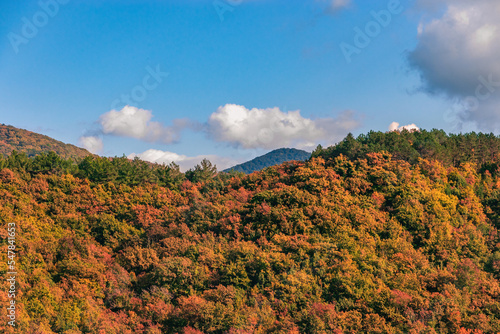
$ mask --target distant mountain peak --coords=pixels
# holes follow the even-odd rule
[[[281,148],[272,151],[264,155],[255,158],[249,161],[232,167],[223,171],[228,172],[232,170],[242,172],[249,174],[255,171],[259,171],[267,167],[281,164],[288,161],[305,161],[311,157],[311,153],[302,150],[291,148]]]

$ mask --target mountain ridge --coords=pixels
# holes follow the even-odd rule
[[[222,172],[236,171],[241,172],[248,174],[253,173],[251,172],[259,171],[267,167],[281,164],[288,161],[305,161],[311,157],[311,153],[306,151],[293,148],[281,148],[272,151],[248,161],[226,169]]]
[[[71,144],[64,143],[48,136],[27,130],[4,124],[0,124],[0,154],[4,156],[8,156],[14,151],[25,153],[29,157],[35,156],[43,153],[47,153],[51,151],[66,159],[80,159],[93,154],[86,150]]]

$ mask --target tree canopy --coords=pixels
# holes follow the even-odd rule
[[[316,150],[311,160],[276,165],[252,174],[221,173],[207,160],[183,175],[176,165],[152,165],[136,159],[87,157],[77,164],[51,153],[33,159],[19,152],[0,160],[0,220],[4,237],[8,221],[16,223],[18,333],[386,333],[500,333],[500,169],[492,151],[454,159],[458,152],[431,151],[428,144],[418,145],[416,139],[428,134],[395,134],[371,134],[357,139],[350,137],[336,147]],[[7,239],[2,237],[0,269],[4,275],[7,271]],[[435,132],[436,147],[447,147],[454,137]],[[398,155],[379,148],[391,145],[389,139],[404,150]],[[0,332],[15,333],[4,321],[0,323]],[[1,307],[0,317],[6,319],[6,307]],[[1,294],[1,303],[6,306],[7,294]],[[405,145],[399,138],[408,138],[412,145]],[[8,291],[5,279],[2,289]]]

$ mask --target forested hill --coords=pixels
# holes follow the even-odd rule
[[[27,154],[27,156],[34,156],[43,153],[47,153],[53,151],[61,157],[65,158],[80,159],[91,154],[86,150],[70,144],[66,144],[44,135],[21,129],[8,125],[0,124],[0,155],[6,156],[11,154],[14,150],[18,152],[23,152]]]
[[[356,157],[341,155],[325,159],[316,156],[305,162],[286,163],[247,175],[240,173],[218,173],[207,160],[186,174],[180,173],[176,165],[164,166],[146,164],[138,159],[87,157],[77,164],[51,153],[29,159],[21,153],[0,159],[0,229],[1,233],[0,270],[5,277],[8,270],[7,223],[15,223],[16,314],[17,327],[14,331],[5,321],[0,322],[0,333],[114,333],[118,334],[289,333],[319,334],[330,333],[500,333],[500,167],[492,162],[486,170],[469,161],[456,166],[425,158],[405,160],[408,156],[365,152]],[[0,318],[7,319],[7,293],[0,295]],[[4,279],[0,285],[4,292],[9,290],[9,283]],[[456,152],[440,152],[439,157],[454,156]]]
[[[259,171],[267,167],[281,164],[288,161],[303,161],[309,159],[311,155],[311,153],[302,150],[286,148],[282,148],[270,152],[262,156],[256,158],[247,162],[232,167],[225,170],[226,172],[232,170],[249,174],[255,171]]]
[[[423,130],[410,132],[405,130],[401,132],[396,131],[383,133],[371,131],[367,135],[363,134],[356,138],[349,134],[342,142],[325,149],[319,147],[313,152],[312,157],[335,158],[341,154],[351,159],[366,157],[367,153],[387,151],[392,154],[395,159],[400,159],[413,163],[417,163],[419,158],[439,161],[447,166],[458,166],[462,163],[469,162],[478,165],[486,165],[498,162],[500,158],[500,138],[492,134],[475,133],[459,134],[447,134],[442,130],[435,130],[429,131]]]

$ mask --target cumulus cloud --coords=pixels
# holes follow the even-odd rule
[[[85,149],[94,154],[97,154],[103,151],[103,144],[102,139],[96,136],[83,136],[79,138],[79,142]]]
[[[500,60],[500,19],[500,2],[493,0],[445,0],[435,1],[432,7],[429,0],[419,0],[419,5],[423,8],[445,6],[444,14],[437,18],[421,23],[418,29],[418,43],[415,49],[409,53],[409,63],[420,74],[425,92],[434,95],[442,95],[459,102],[464,107],[460,114],[463,121],[471,121],[475,123],[481,128],[492,130],[500,128]]]
[[[396,122],[392,122],[389,126],[389,131],[401,131],[405,130],[410,131],[418,131],[421,129],[414,124],[413,123],[408,125],[400,126],[400,124]]]
[[[176,153],[154,149],[150,149],[142,153],[137,154],[135,153],[130,154],[128,157],[130,159],[137,157],[145,161],[162,164],[163,163],[168,164],[172,162],[177,163],[180,167],[181,171],[185,172],[201,162],[205,158],[209,160],[212,164],[216,165],[219,171],[233,166],[241,162],[232,159],[221,157],[214,155],[202,155],[191,157],[184,155],[180,155]]]
[[[112,110],[100,116],[99,121],[103,134],[108,134],[139,139],[151,142],[173,143],[179,139],[180,133],[190,122],[186,120],[178,120],[174,121],[174,126],[165,126],[158,122],[152,121],[153,115],[150,110],[141,109],[131,106],[126,106],[119,111]]]
[[[353,111],[345,111],[336,118],[310,119],[302,117],[299,111],[284,112],[277,108],[260,109],[256,108],[248,109],[240,105],[229,104],[219,107],[209,118],[207,130],[210,137],[219,142],[225,142],[237,147],[248,149],[260,148],[269,149],[291,146],[307,149],[313,148],[321,141],[329,144],[337,142],[352,130],[360,126],[360,121],[355,119]]]
[[[119,111],[112,110],[101,115],[98,121],[100,128],[90,136],[82,137],[81,142],[88,147],[93,146],[94,151],[102,149],[102,142],[96,135],[110,135],[134,138],[150,142],[169,144],[178,141],[182,130],[189,128],[195,131],[203,131],[209,139],[231,145],[236,148],[251,149],[272,149],[284,147],[294,147],[312,150],[319,144],[326,145],[333,144],[344,138],[346,134],[360,126],[361,122],[352,111],[345,111],[336,117],[313,119],[303,117],[299,111],[284,112],[277,108],[257,109],[248,109],[243,106],[232,104],[228,104],[218,108],[209,118],[207,122],[202,124],[188,119],[174,120],[172,126],[166,126],[158,122],[152,121],[153,115],[151,111],[128,106]],[[161,154],[163,160],[186,160],[186,156],[168,156],[168,152]],[[151,154],[158,155],[159,151],[148,151],[148,160],[154,160]]]

